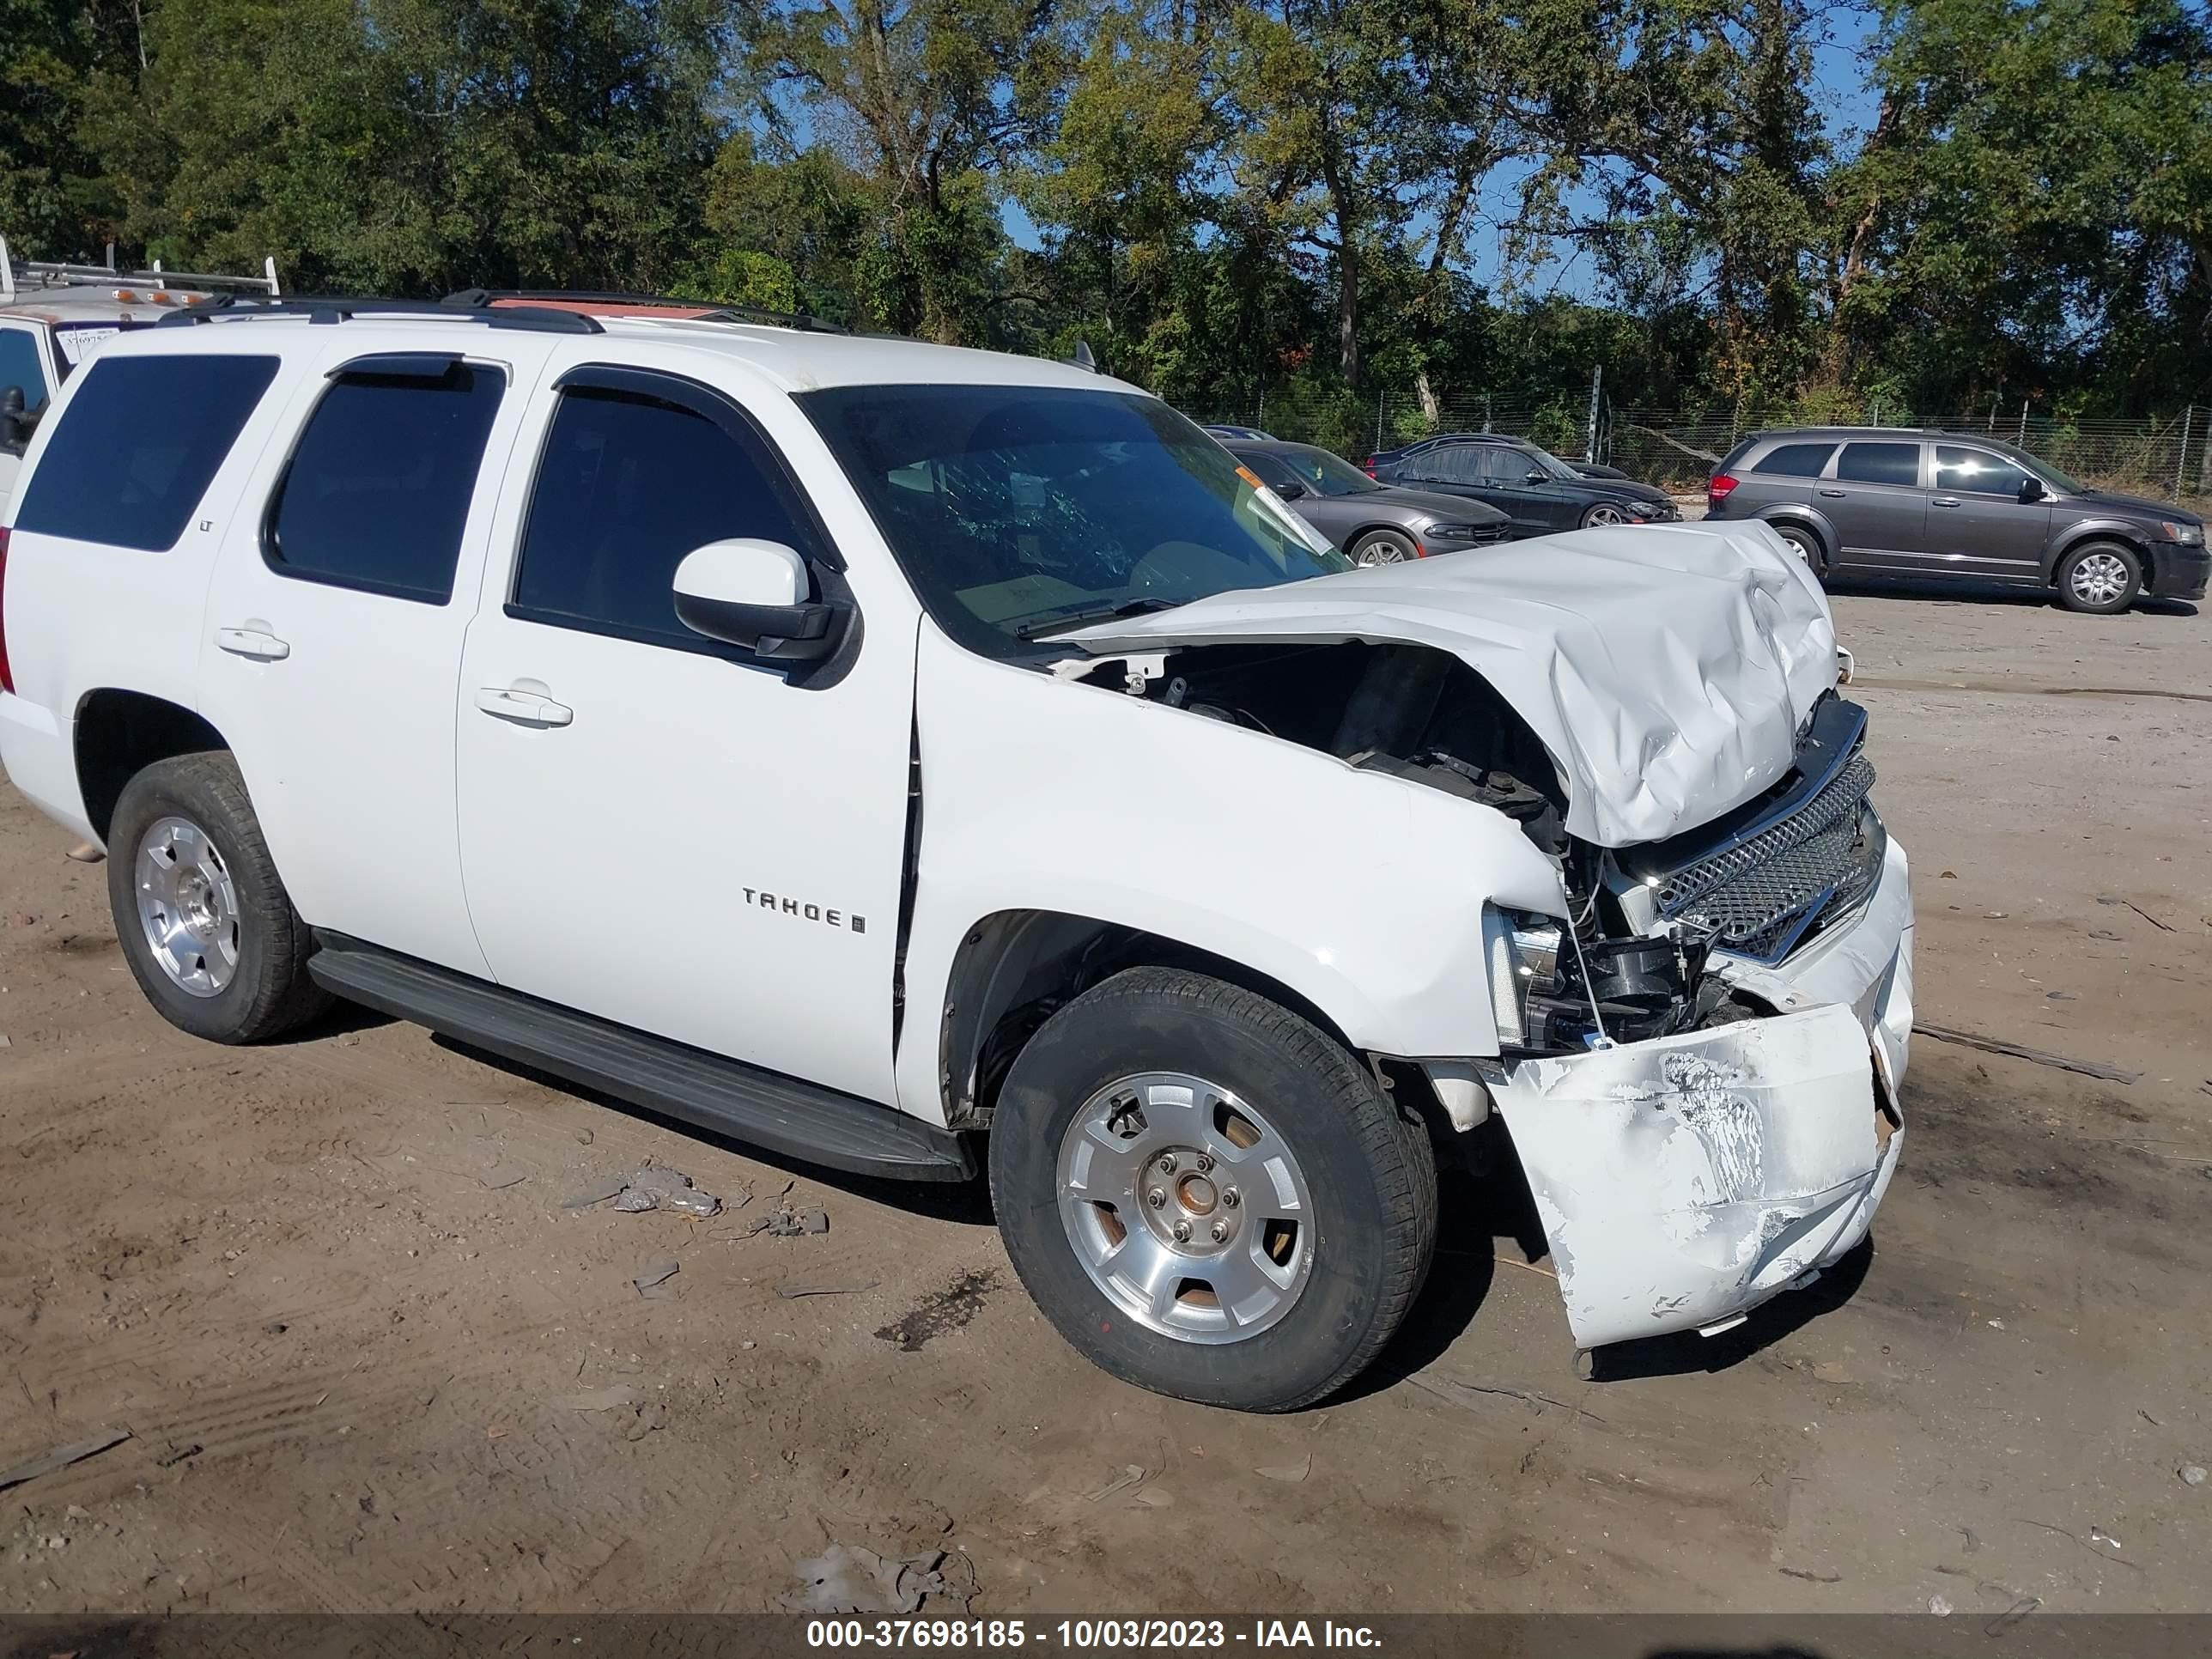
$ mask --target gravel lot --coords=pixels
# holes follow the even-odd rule
[[[114,1425],[133,1438],[8,1492],[0,1517],[0,1607],[9,1610],[769,1610],[798,1587],[793,1565],[832,1540],[899,1556],[946,1550],[945,1577],[975,1613],[1673,1609],[2041,1611],[2212,1610],[2212,1490],[2178,1474],[2212,1461],[2212,700],[2207,619],[2186,605],[2099,621],[2018,599],[1855,592],[1836,604],[1870,710],[1883,811],[1916,861],[1923,1020],[2139,1073],[2120,1085],[1923,1038],[1915,1046],[1905,1158],[1865,1259],[1718,1339],[1657,1341],[1580,1383],[1549,1267],[1516,1243],[1520,1213],[1500,1183],[1454,1186],[1443,1249],[1415,1327],[1358,1396],[1290,1419],[1243,1418],[1153,1398],[1109,1382],[1066,1350],[1013,1285],[979,1194],[874,1188],[781,1168],[482,1063],[413,1028],[356,1018],[277,1048],[226,1051],[173,1032],[140,1000],[113,942],[100,871],[65,862],[63,836],[0,792],[0,1467]],[[651,1158],[744,1207],[714,1220],[562,1207],[562,1200]],[[781,1202],[826,1207],[827,1236],[746,1236],[747,1223]],[[672,1260],[681,1271],[643,1294],[632,1279]]]

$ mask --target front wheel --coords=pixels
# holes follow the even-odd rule
[[[1600,502],[1588,508],[1582,516],[1581,524],[1583,528],[1618,527],[1626,525],[1629,521],[1625,513],[1620,507]]]
[[[2093,614],[2116,614],[2127,610],[2138,596],[2142,584],[2142,564],[2134,552],[2118,543],[2091,543],[2069,551],[2060,563],[2056,577],[2061,601],[2069,609]]]
[[[1394,531],[1375,530],[1358,538],[1348,550],[1350,557],[1358,565],[1372,566],[1410,562],[1419,556],[1416,548],[1408,538]]]
[[[1237,1409],[1285,1412],[1322,1400],[1363,1370],[1397,1329],[1425,1278],[1433,1249],[1437,1202],[1433,1160],[1424,1125],[1402,1115],[1355,1057],[1309,1022],[1255,994],[1193,973],[1146,967],[1097,985],[1051,1018],[1018,1055],[1002,1091],[990,1137],[990,1182],[999,1222],[1014,1267],[1037,1306],[1073,1346],[1111,1375],[1165,1395]]]

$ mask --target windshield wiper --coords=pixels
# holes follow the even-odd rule
[[[1149,596],[1106,605],[1091,606],[1020,624],[1013,632],[1023,640],[1035,639],[1095,621],[1127,617],[1172,608],[1184,602]]]

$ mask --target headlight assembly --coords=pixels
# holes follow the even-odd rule
[[[1483,915],[1486,954],[1494,1016],[1500,1042],[1510,1046],[1526,1045],[1529,1037],[1528,1002],[1533,993],[1549,994],[1556,988],[1559,951],[1565,936],[1559,920],[1485,906]]]
[[[2164,539],[2185,544],[2201,544],[2204,539],[2204,527],[2200,525],[2185,524],[2176,521],[2162,521],[2159,526]]]

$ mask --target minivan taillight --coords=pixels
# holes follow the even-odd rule
[[[9,533],[7,526],[0,526],[0,692],[13,693],[14,688],[7,649],[5,626],[5,579]]]
[[[1707,509],[1709,513],[1717,511],[1729,495],[1737,487],[1738,481],[1731,476],[1724,473],[1713,475],[1709,480],[1707,493]]]

